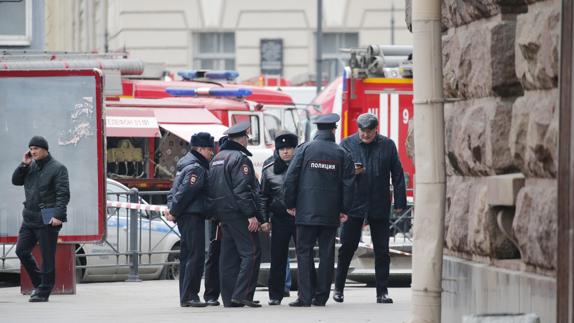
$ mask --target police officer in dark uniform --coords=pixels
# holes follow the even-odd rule
[[[298,148],[285,176],[284,190],[285,194],[285,204],[290,214],[294,216],[297,229],[298,291],[298,299],[288,305],[297,307],[324,306],[328,299],[334,270],[335,236],[341,221],[345,221],[347,217],[345,214],[352,202],[354,171],[353,163],[349,154],[335,143],[335,129],[339,116],[335,114],[328,114],[318,117],[315,121],[318,131],[313,141],[303,144]],[[313,249],[318,239],[319,245],[319,252],[320,258],[319,267],[316,273],[316,283],[313,285],[314,261],[314,253]]]
[[[275,149],[274,154],[270,161],[264,165],[262,173],[261,186],[262,214],[272,223],[271,234],[271,263],[268,283],[269,291],[269,305],[279,305],[283,298],[285,286],[285,280],[288,257],[289,243],[292,237],[295,239],[295,222],[293,217],[287,213],[283,197],[283,185],[288,166],[294,155],[295,148],[298,143],[298,138],[295,134],[288,132],[282,132],[275,139]]]
[[[209,225],[209,245],[206,258],[205,267],[204,285],[205,287],[203,298],[208,306],[219,306],[220,304],[218,300],[220,292],[219,271],[219,264],[221,240],[219,221],[210,218]]]
[[[357,120],[359,131],[355,134],[343,140],[341,146],[352,155],[355,164],[356,180],[353,204],[348,214],[350,218],[343,225],[341,235],[341,246],[339,250],[334,292],[333,299],[338,302],[344,302],[343,291],[350,263],[361,237],[363,223],[369,224],[374,248],[377,303],[393,303],[392,299],[388,297],[387,287],[389,274],[390,257],[389,252],[389,221],[391,205],[391,197],[389,184],[392,179],[394,198],[394,207],[396,211],[400,211],[406,207],[406,193],[404,175],[395,144],[392,140],[377,133],[378,121],[374,115],[366,113],[359,116]]]
[[[261,253],[258,232],[260,224],[264,222],[260,209],[259,184],[255,175],[253,165],[249,157],[253,155],[246,149],[248,142],[247,130],[250,126],[250,122],[242,122],[228,129],[226,133],[229,138],[220,148],[220,152],[215,156],[211,163],[208,183],[211,209],[216,219],[221,221],[222,235],[220,263],[220,283],[222,300],[225,307],[238,307],[243,306],[258,307],[262,306],[257,302],[253,301],[259,270]]]
[[[198,295],[204,268],[205,252],[205,218],[207,202],[207,190],[206,186],[209,166],[209,161],[213,158],[214,139],[209,133],[202,132],[192,135],[190,142],[190,151],[177,162],[177,172],[171,189],[167,199],[167,205],[169,210],[165,216],[170,220],[175,220],[178,226],[181,237],[179,289],[180,295],[180,306],[185,307],[204,307],[208,304],[201,302]]]
[[[221,243],[221,231],[220,222],[211,215],[213,214],[207,214],[210,216],[209,227],[209,245],[205,265],[205,269],[204,284],[205,288],[203,296],[206,303],[210,306],[219,306],[220,304],[218,300],[220,294],[219,263]],[[228,136],[222,136],[217,143],[220,148],[228,139]]]

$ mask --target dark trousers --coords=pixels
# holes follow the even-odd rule
[[[273,217],[272,221],[271,244],[271,263],[268,283],[269,289],[269,299],[278,300],[282,300],[285,289],[286,274],[288,258],[289,244],[292,238],[295,240],[296,233],[295,226],[293,219],[281,217]]]
[[[231,306],[231,299],[246,300],[253,300],[259,272],[259,268],[261,255],[259,238],[257,232],[249,232],[247,219],[234,220],[222,222],[222,236],[220,260],[220,279],[221,295],[224,306]]]
[[[388,293],[387,287],[388,283],[390,261],[389,248],[389,219],[375,219],[369,218],[368,222],[370,226],[371,236],[375,257],[375,272],[377,296],[381,296]],[[362,234],[363,218],[351,217],[343,224],[341,234],[341,245],[338,255],[338,262],[335,280],[335,289],[339,291],[343,291],[350,263],[359,243]]]
[[[180,252],[180,269],[179,284],[180,302],[184,302],[192,300],[199,300],[198,294],[200,290],[201,280],[203,275],[205,256],[205,221],[203,217],[195,214],[185,214],[177,219],[177,223],[181,237],[180,243],[181,247]]]
[[[296,245],[298,265],[298,294],[299,300],[306,304],[310,304],[314,297],[319,303],[326,303],[329,297],[334,270],[335,236],[336,238],[337,227],[321,226],[313,226],[297,225],[297,245]],[[319,244],[319,267],[315,275],[314,258],[314,253],[313,249],[317,240]],[[314,276],[317,281],[314,283]]]
[[[45,297],[49,297],[55,282],[55,255],[58,235],[61,227],[53,227],[50,225],[46,225],[39,227],[30,227],[24,224],[20,228],[16,249],[16,253],[26,271],[30,277],[31,281],[39,296]],[[32,255],[32,251],[37,242],[39,243],[42,260],[42,270],[39,269],[36,261]]]
[[[205,265],[205,290],[203,296],[205,301],[218,299],[220,294],[219,268],[219,264],[221,240],[217,237],[217,233],[219,222],[213,220],[209,222],[209,236],[210,242]]]

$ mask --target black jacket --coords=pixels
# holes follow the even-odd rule
[[[378,134],[374,141],[369,144],[361,143],[358,133],[344,139],[341,143],[341,147],[350,153],[355,163],[362,163],[364,167],[365,172],[356,176],[355,185],[355,191],[352,208],[349,212],[349,216],[360,217],[388,218],[390,214],[391,203],[390,184],[391,176],[393,185],[394,197],[394,208],[403,210],[406,206],[406,190],[403,170],[398,155],[397,149],[394,142],[390,139]]]
[[[259,183],[255,175],[253,164],[249,158],[252,154],[244,147],[240,144],[231,140],[227,140],[221,147],[220,151],[213,159],[210,164],[210,169],[208,177],[208,190],[210,211],[217,220],[222,221],[234,220],[244,218],[246,219],[255,216],[261,223],[265,222],[260,210],[259,188]]]
[[[195,214],[204,215],[205,211],[207,196],[207,180],[209,164],[207,160],[199,153],[195,151],[190,151],[179,160],[177,164],[177,172],[171,190],[167,197],[167,205],[172,215],[177,218],[180,218],[186,214]]]
[[[46,208],[56,208],[56,212],[54,217],[63,222],[67,222],[67,206],[70,200],[69,181],[67,168],[49,155],[42,160],[34,161],[29,165],[21,163],[14,172],[12,178],[12,184],[19,186],[24,186],[25,192],[25,197],[23,215],[25,224],[30,225],[39,226],[43,225],[42,216],[40,210]]]
[[[285,204],[287,208],[296,208],[295,224],[300,225],[310,225],[339,226],[339,213],[345,213],[351,207],[353,190],[354,168],[350,155],[335,143],[334,136],[329,130],[320,130],[313,140],[298,147],[296,153],[287,170],[284,186],[285,198]]]
[[[262,213],[268,221],[274,217],[280,217],[287,220],[294,221],[293,217],[287,213],[284,201],[283,189],[283,185],[288,164],[281,159],[276,150],[273,157],[265,161],[262,172],[261,187],[261,207]]]

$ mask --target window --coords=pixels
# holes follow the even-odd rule
[[[277,135],[277,133],[281,131],[282,129],[281,124],[281,120],[276,116],[271,114],[265,113],[264,116],[264,120],[266,132],[266,136],[268,134],[269,138],[265,138],[269,140],[265,140],[272,143]]]
[[[26,0],[24,1],[0,1],[0,46],[29,46],[32,42],[32,0]]]
[[[194,46],[195,50],[194,57],[194,68],[198,69],[225,70],[235,70],[235,37],[234,33],[196,33],[194,39]]]
[[[330,82],[340,75],[342,75],[343,68],[349,58],[348,54],[341,53],[339,49],[346,48],[355,48],[359,47],[359,40],[358,33],[322,33],[322,66],[323,78]]]
[[[236,114],[231,114],[231,126],[242,122],[249,121],[251,125],[248,131],[249,140],[248,141],[248,145],[259,146],[261,142],[260,137],[259,116],[255,115],[245,114]]]
[[[298,109],[286,109],[283,107],[266,106],[264,116],[264,125],[266,133],[269,137],[268,143],[272,143],[279,132],[284,131],[289,131],[298,136],[301,142],[305,141],[304,127],[305,125],[301,123]]]

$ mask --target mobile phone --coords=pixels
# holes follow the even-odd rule
[[[26,154],[27,157],[31,158],[32,156],[31,152],[29,150]]]

